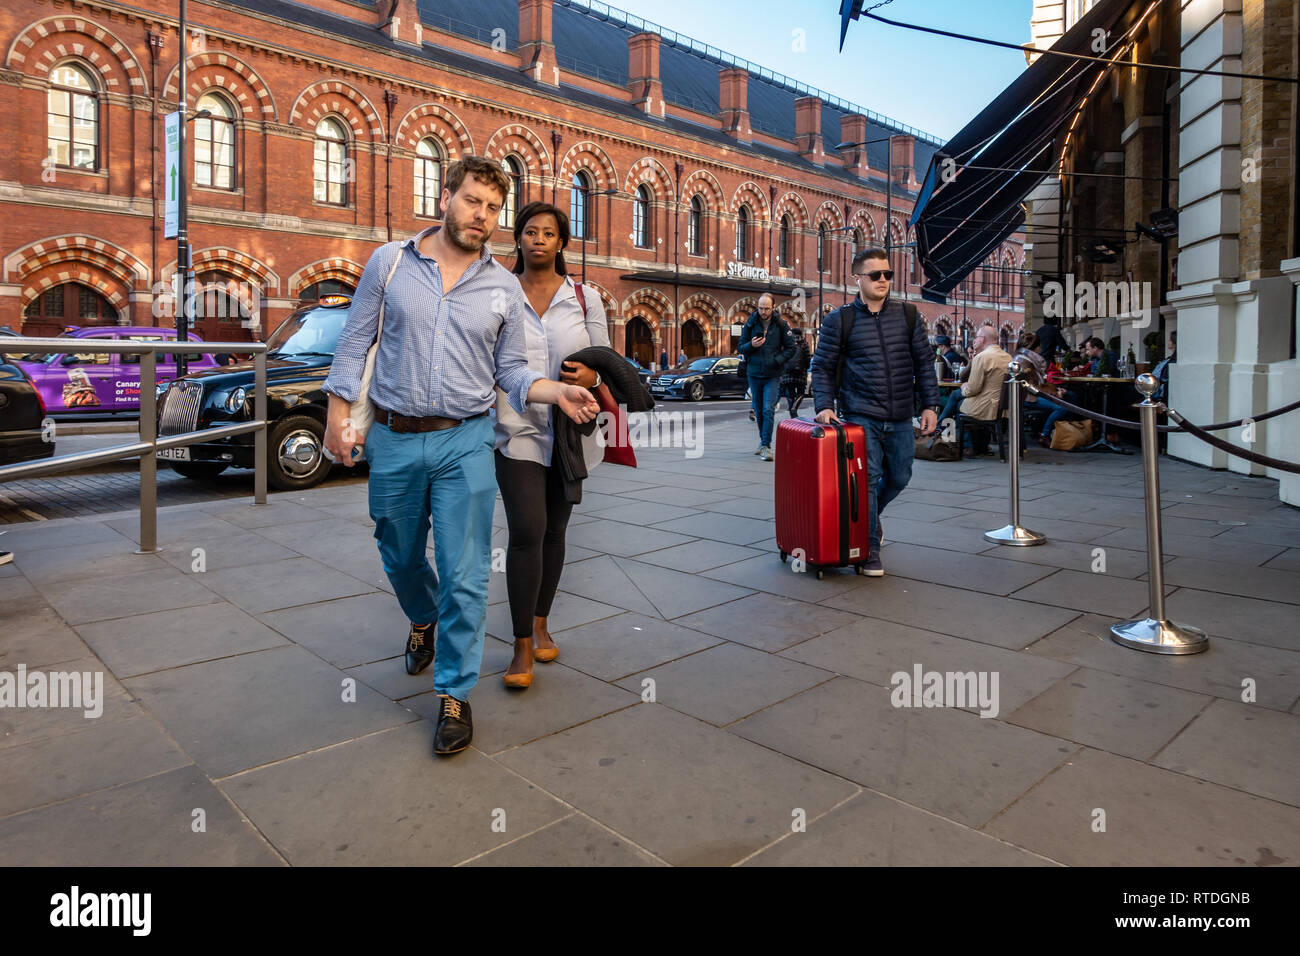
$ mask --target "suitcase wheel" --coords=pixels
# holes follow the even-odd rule
[[[816,571],[816,578],[821,581],[824,577],[824,570],[819,567]]]
[[[862,564],[857,564],[854,566],[856,575],[863,575],[865,572],[865,566]]]
[[[781,551],[780,554],[780,559],[782,563],[786,563],[788,556],[787,552]]]

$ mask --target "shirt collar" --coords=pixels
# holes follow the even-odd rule
[[[439,225],[433,225],[425,229],[413,236],[409,238],[402,243],[403,248],[409,247],[414,249],[416,253],[422,255],[419,251],[418,245],[426,237],[438,232],[442,227]],[[485,242],[480,251],[478,262],[493,259],[489,243]]]

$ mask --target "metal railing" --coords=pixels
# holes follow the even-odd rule
[[[74,345],[78,353],[140,355],[140,409],[138,442],[0,467],[0,483],[63,472],[109,461],[140,458],[140,546],[136,553],[153,553],[157,551],[157,517],[156,452],[160,449],[178,447],[251,432],[255,433],[254,456],[254,504],[266,504],[267,474],[267,445],[266,344],[255,342],[179,342],[175,340],[148,342],[119,340],[104,342],[91,339],[47,338],[24,338],[13,340],[26,352],[64,352]],[[201,346],[202,353],[234,352],[253,353],[255,370],[254,419],[249,422],[195,430],[159,438],[157,434],[157,354],[196,351],[190,346]]]

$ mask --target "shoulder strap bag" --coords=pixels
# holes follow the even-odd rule
[[[354,434],[353,444],[364,445],[369,430],[374,420],[374,409],[369,397],[370,387],[373,379],[378,347],[383,328],[386,296],[386,288],[402,259],[404,250],[400,246],[398,253],[381,289],[381,301],[378,318],[378,325],[375,339],[368,349],[363,369],[358,397],[351,405],[349,413],[350,426]]]

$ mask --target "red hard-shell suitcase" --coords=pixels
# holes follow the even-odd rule
[[[821,425],[809,420],[794,418],[778,423],[775,460],[776,538],[783,563],[789,555],[801,553],[809,568],[821,579],[823,568],[853,565],[860,575],[868,558],[870,524],[865,430],[860,425],[842,424]]]

